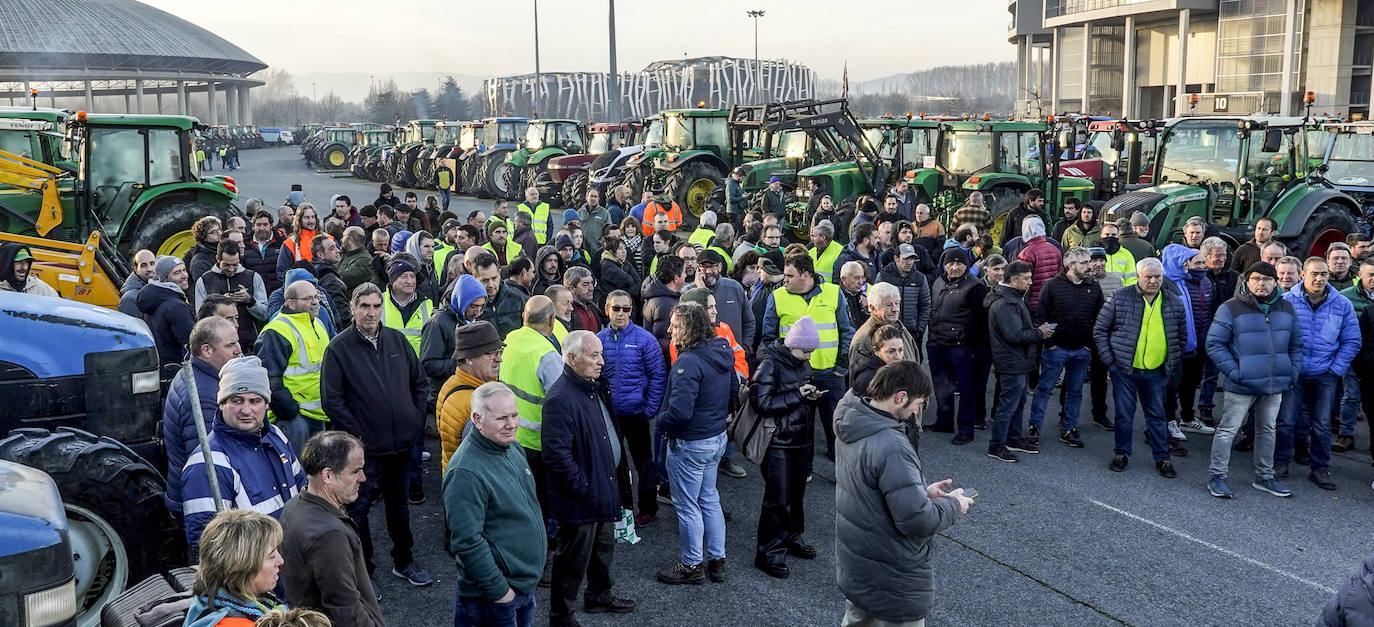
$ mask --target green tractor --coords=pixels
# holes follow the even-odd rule
[[[530,120],[524,136],[518,148],[507,153],[503,164],[488,175],[501,178],[499,187],[507,200],[517,200],[523,198],[524,190],[530,187],[539,187],[547,192],[546,198],[553,200],[560,198],[559,189],[553,185],[549,177],[548,167],[550,159],[569,155],[585,153],[588,139],[586,125],[576,120],[553,119]],[[489,188],[488,192],[498,197],[498,189]]]
[[[809,100],[769,104],[764,106],[737,106],[731,109],[732,159],[745,171],[741,186],[745,194],[752,197],[751,210],[762,209],[764,191],[772,177],[777,176],[790,201],[794,200],[798,172],[812,166],[836,161],[846,154],[845,138],[835,129],[834,122],[818,116],[832,111],[838,116],[847,117],[852,128],[854,122],[845,99],[823,101]],[[775,123],[805,117],[811,120],[808,125],[780,130],[774,128]]]
[[[67,242],[86,242],[94,230],[103,233],[98,239],[107,256],[120,266],[109,270],[121,279],[128,272],[121,261],[144,247],[159,254],[180,256],[196,244],[190,228],[201,217],[214,216],[224,220],[242,213],[232,204],[238,193],[233,179],[226,176],[201,177],[195,155],[194,133],[200,125],[193,117],[165,115],[88,115],[83,112],[67,118],[63,112],[29,111],[25,119],[0,119],[5,150],[0,156],[0,181],[27,193],[0,193],[0,232],[37,236]],[[23,143],[23,134],[27,132],[34,161],[8,151]],[[24,121],[41,123],[43,129],[15,130]],[[65,121],[65,137],[59,131]]]
[[[1317,154],[1323,177],[1339,190],[1359,201],[1364,216],[1363,223],[1367,226],[1370,214],[1374,212],[1374,121],[1326,123],[1322,125],[1322,137],[1328,141],[1321,145]],[[1312,146],[1313,142],[1309,140],[1308,145]]]
[[[333,170],[344,169],[348,167],[349,153],[355,142],[354,128],[346,126],[332,126],[321,130],[308,147],[305,154],[308,161],[316,166]]]
[[[656,167],[669,153],[676,155],[697,150],[697,145],[712,146],[719,151],[718,159],[723,163],[729,149],[728,124],[729,111],[722,109],[697,109],[664,110],[660,113],[656,124],[649,125],[645,130],[653,137],[647,137],[642,150],[628,159],[620,175],[620,184],[627,185],[636,199],[644,190],[651,190],[664,185],[670,171]],[[704,190],[707,196],[723,181],[723,173],[716,184]],[[683,215],[684,221],[695,220],[694,216]],[[679,200],[679,205],[685,212],[686,208]]]
[[[377,181],[382,180],[383,170],[383,153],[386,148],[394,144],[394,131],[390,128],[360,130],[355,133],[356,143],[349,157],[350,171],[354,177],[370,180]]]
[[[1208,231],[1227,240],[1233,246],[1253,238],[1253,224],[1261,217],[1271,218],[1278,224],[1275,236],[1299,257],[1324,254],[1328,245],[1355,231],[1361,214],[1359,202],[1337,188],[1310,164],[1306,140],[1307,121],[1294,117],[1243,116],[1179,118],[1167,121],[1160,137],[1154,170],[1155,185],[1117,196],[1103,206],[1108,215],[1124,216],[1140,210],[1150,218],[1150,241],[1158,248],[1179,240],[1184,224],[1191,216],[1202,216],[1211,226]]]
[[[397,145],[387,154],[386,169],[388,182],[393,185],[403,187],[414,187],[419,183],[422,174],[421,169],[422,162],[419,158],[420,153],[433,143],[436,125],[440,120],[425,119],[423,120],[411,120],[401,129]]]

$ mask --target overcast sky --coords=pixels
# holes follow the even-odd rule
[[[653,60],[713,55],[753,56],[753,25],[745,9],[767,10],[759,25],[759,54],[766,58],[787,58],[807,64],[823,78],[838,79],[847,60],[851,82],[936,66],[1014,60],[1014,49],[1005,39],[1009,17],[1006,0],[904,1],[858,0],[692,0],[681,1],[621,0],[617,4],[618,65],[621,71],[638,70]],[[533,72],[533,0],[373,0],[234,0],[230,2],[174,0],[141,0],[223,36],[271,66],[298,74],[308,72],[439,72],[478,75],[506,75]],[[541,68],[546,71],[603,71],[608,67],[607,0],[545,0],[539,3]]]

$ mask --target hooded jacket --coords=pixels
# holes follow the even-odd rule
[[[617,521],[620,513],[620,493],[616,471],[623,459],[624,447],[620,446],[619,426],[611,412],[605,378],[589,381],[565,365],[562,376],[549,390],[544,400],[541,432],[542,456],[548,479],[549,514],[561,523],[578,524]]]
[[[898,288],[901,296],[900,314],[902,323],[918,343],[922,341],[929,321],[931,310],[931,294],[928,280],[914,265],[909,273],[902,274],[895,261],[885,266],[877,277],[877,282],[886,282]]]
[[[120,289],[120,298],[117,311],[136,318],[143,319],[143,314],[138,310],[137,303],[137,297],[143,287],[147,284],[142,277],[135,272],[131,272],[124,282]]]
[[[293,268],[287,271],[282,287],[272,293],[268,299],[268,320],[280,313],[285,302],[284,293],[285,287],[297,281],[304,280],[315,286],[319,292],[321,300],[319,308],[318,319],[324,326],[328,335],[332,338],[337,333],[333,318],[335,308],[327,290],[321,290],[319,282],[309,269],[301,268]]]
[[[1351,302],[1330,285],[1326,285],[1326,297],[1315,309],[1307,298],[1303,281],[1298,283],[1282,295],[1292,305],[1304,343],[1300,371],[1301,375],[1320,375],[1328,373],[1343,376],[1361,348],[1361,339],[1359,327]]]
[[[355,250],[342,252],[338,268],[339,274],[349,294],[358,286],[372,279],[372,264],[373,254],[365,247]]]
[[[160,362],[164,366],[182,361],[185,355],[190,333],[195,323],[195,317],[182,289],[174,283],[158,281],[152,281],[140,291],[136,301],[138,308],[147,322],[156,344]]]
[[[1364,563],[1350,576],[1324,608],[1318,627],[1367,627],[1374,624],[1374,555],[1365,559]]]
[[[195,286],[201,276],[217,265],[217,246],[199,242],[185,254],[184,260],[189,274],[189,284]]]
[[[162,413],[161,433],[167,457],[167,479],[164,501],[169,511],[180,521],[182,515],[182,470],[189,456],[199,454],[199,445],[188,388],[183,377],[177,376],[172,381]],[[216,401],[219,384],[219,372],[203,359],[196,357],[191,360],[198,396],[195,402],[199,403],[207,435],[212,431],[219,418],[219,407]]]
[[[508,334],[523,325],[523,309],[528,298],[522,292],[511,286],[510,282],[502,281],[495,298],[489,298],[478,319],[490,322],[496,327],[501,337],[505,338]]]
[[[703,343],[680,354],[670,370],[664,401],[656,417],[657,426],[669,437],[686,441],[700,440],[713,437],[724,432],[730,402],[738,396],[737,377],[734,373],[734,356],[726,341],[718,337],[713,337]]]
[[[1241,293],[1228,301],[1218,310],[1205,339],[1206,352],[1220,373],[1225,375],[1223,390],[1246,395],[1269,395],[1283,393],[1296,381],[1303,354],[1303,337],[1299,330],[1293,306],[1276,292],[1263,304],[1242,284]]]
[[[531,291],[532,295],[543,295],[549,286],[562,285],[562,279],[566,266],[554,245],[546,245],[539,248],[534,261],[534,272],[535,276]],[[554,277],[546,277],[543,271],[543,262],[551,255],[557,258],[557,270]]]
[[[58,292],[37,277],[30,265],[30,271],[22,283],[17,285],[13,280],[14,272],[14,259],[21,250],[28,250],[28,247],[21,244],[11,242],[0,244],[0,291],[12,291],[31,294],[55,297],[59,297]]]
[[[603,252],[600,258],[600,279],[598,283],[599,288],[608,293],[615,290],[623,290],[630,294],[634,302],[638,302],[640,298],[640,286],[642,282],[642,278],[634,263],[628,259],[624,262],[619,261],[611,255]]]
[[[644,282],[647,286],[643,292],[642,320],[644,327],[657,338],[662,353],[666,354],[669,340],[668,331],[672,309],[679,303],[680,293],[669,288],[656,278],[650,277]]]
[[[424,324],[421,341],[420,356],[421,367],[429,382],[428,407],[434,407],[440,389],[448,378],[454,374],[458,364],[452,357],[454,349],[454,337],[458,326],[471,322],[463,318],[463,313],[475,300],[487,298],[485,289],[475,277],[465,274],[460,276],[454,287],[448,294],[449,298]]]
[[[1038,311],[1039,294],[1046,281],[1059,274],[1063,269],[1062,256],[1060,248],[1048,240],[1042,229],[1027,234],[1024,247],[1015,258],[1032,264],[1032,282],[1027,293],[1027,305],[1034,311]]]
[[[784,344],[783,340],[779,340],[761,349],[759,363],[752,379],[750,402],[760,415],[775,418],[777,429],[769,446],[781,448],[810,448],[813,443],[815,402],[804,400],[799,388],[812,376],[813,371],[809,361],[797,359]]]
[[[836,454],[836,553],[837,583],[845,598],[880,620],[895,622],[922,620],[929,615],[934,594],[933,540],[937,533],[953,525],[960,516],[958,504],[951,496],[929,500],[919,458],[895,417],[873,407],[850,391],[839,402],[835,412]]]
[[[1185,344],[1185,354],[1193,354],[1198,347],[1200,336],[1204,338],[1211,321],[1211,315],[1208,307],[1197,307],[1197,305],[1206,305],[1213,296],[1211,282],[1206,280],[1205,274],[1201,277],[1193,277],[1185,267],[1186,262],[1198,255],[1197,251],[1180,244],[1170,244],[1162,251],[1161,258],[1164,270],[1164,276],[1167,280],[1164,288],[1178,296],[1183,306],[1187,328],[1187,336]]]
[[[322,261],[312,263],[319,288],[327,297],[331,307],[330,318],[337,325],[336,330],[342,330],[352,325],[349,294],[351,294],[341,276],[337,266],[327,262]]]
[[[1000,373],[1018,374],[1031,372],[1037,365],[1037,348],[1044,338],[1036,327],[1021,293],[1008,285],[998,285],[990,291],[984,302],[987,309],[990,345],[994,370]]]
[[[406,241],[405,251],[418,261],[416,272],[416,291],[423,297],[435,303],[440,302],[441,290],[439,281],[436,275],[433,261],[427,262],[421,261],[420,242],[421,238],[413,236]]]
[[[602,343],[604,363],[602,377],[610,385],[610,408],[619,417],[637,415],[651,418],[657,414],[663,400],[666,385],[667,371],[662,350],[657,339],[645,329],[631,322],[623,329],[617,330],[608,326],[596,334]]]
[[[843,249],[834,264],[832,275],[826,279],[838,285],[840,274],[844,265],[850,261],[857,261],[864,265],[867,279],[876,282],[878,274],[884,268],[879,262],[878,250],[873,251],[872,255],[867,257],[858,251],[854,242],[850,242]]]
[[[351,327],[331,340],[325,351],[320,376],[320,386],[324,412],[331,422],[331,428],[347,431],[362,440],[368,455],[383,455],[406,452],[421,438],[426,414],[427,382],[420,370],[419,361],[410,343],[402,333],[392,328],[380,326],[376,347],[355,327]]]

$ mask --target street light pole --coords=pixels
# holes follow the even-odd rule
[[[613,123],[622,121],[620,110],[620,95],[616,57],[615,8],[615,0],[608,0],[609,16],[609,71],[607,93],[609,101],[608,116]]]
[[[533,111],[536,117],[538,116],[539,104],[539,96],[542,95],[542,86],[540,66],[539,43],[538,4],[538,0],[533,0],[534,14],[534,38],[535,44],[534,48],[535,58],[535,73],[534,92],[532,96],[532,103]]]
[[[764,98],[764,92],[762,82],[762,67],[759,61],[758,46],[758,19],[766,14],[764,10],[748,10],[746,14],[754,20],[754,61],[756,73],[756,96],[759,100],[758,104],[763,104]]]

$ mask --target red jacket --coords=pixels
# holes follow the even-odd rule
[[[1045,282],[1059,274],[1062,268],[1062,254],[1056,246],[1048,241],[1046,237],[1040,236],[1027,241],[1024,247],[1018,256],[1019,260],[1026,261],[1032,265],[1032,281],[1027,296],[1027,304],[1032,312],[1037,312],[1039,293]]]

